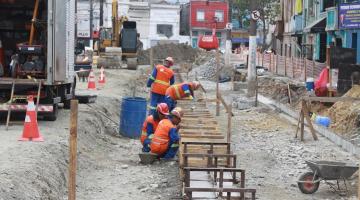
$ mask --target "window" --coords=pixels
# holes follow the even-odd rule
[[[196,15],[196,20],[199,21],[205,21],[205,14],[204,10],[197,10]]]
[[[172,25],[162,24],[158,24],[157,27],[157,34],[162,35],[164,35],[169,38],[173,35],[173,27]]]
[[[216,32],[216,36],[219,38],[221,38],[222,35],[221,32]]]
[[[199,32],[198,34],[198,31],[192,31],[192,36],[198,36]]]
[[[222,10],[219,10],[215,11],[215,17],[218,22],[223,22],[224,20],[224,12]]]

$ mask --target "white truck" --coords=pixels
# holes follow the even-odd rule
[[[13,1],[0,1],[0,38],[4,54],[0,60],[5,73],[0,79],[0,112],[8,113],[8,122],[10,117],[10,113],[26,111],[26,107],[27,103],[26,96],[33,95],[37,104],[37,110],[40,116],[44,116],[45,120],[57,120],[58,103],[64,103],[64,108],[69,108],[70,101],[73,97],[76,83],[74,68],[75,46],[75,28],[76,0],[17,0]]]

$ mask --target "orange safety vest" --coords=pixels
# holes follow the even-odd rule
[[[154,136],[151,142],[150,148],[152,153],[154,153],[160,155],[164,154],[167,151],[169,142],[170,140],[169,133],[172,128],[176,128],[175,127],[169,119],[165,119],[161,120],[154,134]]]
[[[149,77],[154,81],[152,85],[151,91],[158,94],[163,95],[165,95],[166,91],[167,88],[170,87],[170,80],[172,76],[173,78],[174,73],[171,69],[166,67],[162,65],[157,65],[156,67],[157,73],[156,77]]]
[[[144,144],[145,138],[146,140],[148,136],[147,133],[147,127],[148,123],[152,124],[155,132],[155,130],[156,130],[159,123],[159,121],[155,121],[152,115],[151,115],[147,117],[143,124],[142,133],[140,138],[141,144]],[[153,135],[153,134],[149,136],[149,139],[152,139]]]
[[[191,85],[190,83],[180,83],[182,84],[178,84],[170,86],[166,91],[166,96],[170,96],[171,98],[171,99],[175,100],[179,100],[184,98],[188,96],[184,91],[182,88],[183,85],[188,84],[190,89]]]

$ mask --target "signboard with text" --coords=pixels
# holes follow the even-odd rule
[[[360,3],[354,3],[350,4],[340,4],[339,9],[339,28],[342,29],[355,29],[360,28]]]

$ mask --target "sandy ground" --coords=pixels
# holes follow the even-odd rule
[[[141,165],[137,154],[140,149],[140,143],[136,140],[125,138],[118,134],[118,127],[121,99],[125,96],[133,95],[147,97],[147,90],[143,88],[142,78],[146,76],[147,70],[141,69],[136,71],[120,70],[106,70],[107,82],[105,87],[92,93],[99,95],[96,103],[88,105],[81,104],[79,108],[78,155],[77,198],[87,200],[130,199],[174,199],[180,196],[179,168],[177,162],[158,162],[151,166]],[[257,189],[257,198],[263,200],[269,200],[356,199],[357,176],[348,183],[350,190],[348,196],[344,197],[334,194],[325,184],[321,184],[318,192],[313,195],[304,195],[298,190],[296,181],[301,174],[310,170],[305,166],[304,160],[334,160],[352,162],[358,162],[358,159],[347,153],[326,139],[322,137],[317,141],[312,141],[308,134],[305,143],[294,139],[295,127],[278,113],[263,105],[257,108],[250,108],[243,110],[234,110],[232,133],[232,149],[238,156],[238,167],[246,170],[246,183],[248,187]],[[17,141],[22,131],[22,125],[11,126],[9,131],[5,131],[5,127],[0,125],[0,200],[67,199],[67,176],[69,126],[69,111],[61,109],[58,120],[54,122],[39,121],[40,130],[45,140],[43,143],[23,142]],[[229,84],[225,83],[220,86],[227,102],[239,97],[246,98],[243,92],[231,92]],[[209,81],[204,83],[205,88],[209,91],[208,97],[213,99],[215,84]],[[222,110],[219,121],[224,132],[226,131],[226,115]],[[78,93],[87,93],[85,83],[78,83]],[[213,112],[216,106],[210,103],[209,107]]]
[[[140,69],[136,71],[120,70],[106,70],[107,83],[103,89],[92,92],[98,95],[96,103],[88,105],[83,104],[79,106],[77,195],[78,199],[90,200],[131,199],[170,199],[180,194],[177,162],[163,162],[148,166],[139,164],[138,154],[141,145],[138,140],[130,139],[119,136],[118,132],[120,107],[122,97],[134,94],[134,84],[139,77],[144,76],[146,71]],[[18,142],[17,138],[22,134],[22,125],[11,126],[9,131],[4,131],[5,127],[0,125],[0,200],[15,199],[19,200],[38,199],[67,199],[67,178],[69,123],[69,111],[61,109],[58,120],[54,122],[39,121],[39,128],[46,142],[41,143],[25,142]],[[146,89],[136,86],[135,94],[147,97]],[[85,83],[78,83],[78,93],[87,93]]]
[[[344,151],[325,138],[320,136],[318,141],[313,141],[310,133],[305,133],[305,143],[299,140],[294,138],[296,127],[288,119],[281,114],[269,108],[265,104],[242,110],[233,109],[235,115],[232,120],[232,150],[238,157],[238,167],[246,170],[246,186],[257,189],[257,198],[264,200],[315,200],[326,199],[330,200],[347,199],[357,199],[357,172],[348,183],[349,192],[347,196],[340,196],[332,191],[327,185],[322,182],[318,191],[312,195],[306,195],[301,193],[297,186],[297,181],[300,175],[310,170],[306,165],[305,160],[318,160],[343,161],[353,163],[358,163],[359,159]],[[245,91],[232,92],[230,83],[224,83],[220,85],[222,93],[228,104],[240,97],[246,99]],[[203,84],[208,91],[207,98],[215,98],[215,84],[204,80]],[[217,118],[220,123],[224,133],[226,133],[227,121],[227,115],[222,106],[221,111],[221,115]],[[208,105],[215,115],[215,102]]]

